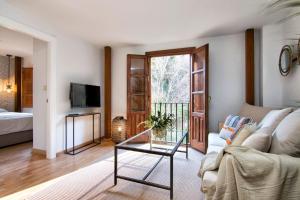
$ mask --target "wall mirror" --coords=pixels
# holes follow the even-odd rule
[[[290,46],[289,45],[285,45],[282,49],[280,54],[279,61],[279,70],[282,76],[287,76],[289,73],[291,69],[293,61],[292,57],[292,50]]]

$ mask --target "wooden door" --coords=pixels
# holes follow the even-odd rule
[[[190,96],[191,94],[190,103],[190,111],[191,109],[190,116],[190,138],[191,146],[196,149],[206,154],[208,134],[208,68],[209,48],[208,44],[204,46],[196,49],[195,50],[192,55],[191,76],[191,89]]]
[[[147,56],[143,55],[128,55],[127,58],[127,124],[127,138],[131,137],[139,133],[144,130],[145,130],[143,126],[144,125],[138,126],[141,122],[145,121],[150,113],[151,102],[150,89],[150,74]]]
[[[33,106],[33,68],[22,68],[22,108],[32,108]]]

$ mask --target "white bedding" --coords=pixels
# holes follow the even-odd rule
[[[31,113],[27,113],[7,112],[1,112],[0,115],[0,135],[2,135],[17,132],[29,130],[32,130],[33,128],[33,116]]]

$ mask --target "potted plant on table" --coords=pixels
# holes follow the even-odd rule
[[[157,115],[150,115],[149,118],[145,121],[140,123],[139,126],[143,124],[145,128],[151,128],[152,130],[152,134],[157,138],[161,139],[165,137],[167,133],[167,128],[168,128],[172,125],[174,116],[173,114],[163,114],[159,111],[158,110]]]

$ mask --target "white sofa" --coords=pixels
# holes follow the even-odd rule
[[[237,115],[245,117],[249,117],[253,119],[258,125],[262,120],[272,109],[272,108],[263,107],[248,105],[250,104],[243,104],[241,108],[239,113]],[[219,133],[213,133],[213,132],[208,134],[208,146],[207,153],[209,153],[213,151],[218,152],[219,152],[227,145],[225,140],[219,137]],[[215,187],[218,175],[218,171],[209,171],[204,174],[204,176],[202,180],[202,188],[210,188]],[[212,196],[212,194],[205,194],[205,198],[207,196]],[[205,190],[209,192],[213,192],[213,190]],[[275,126],[274,129],[276,128]]]
[[[272,110],[272,108],[263,107],[255,106],[250,105],[245,103],[242,106],[239,113],[237,115],[245,117],[249,117],[253,119],[257,124],[261,122],[261,121],[265,116],[266,114]],[[219,133],[210,132],[208,136],[208,146],[207,153],[209,153],[213,151],[218,152],[222,150],[226,145],[226,141],[223,139],[219,137]],[[228,113],[231,114],[233,113]]]

